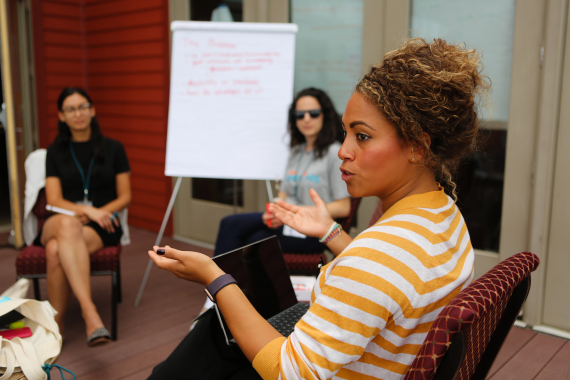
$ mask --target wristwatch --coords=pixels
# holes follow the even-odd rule
[[[237,284],[237,281],[229,274],[225,274],[220,276],[210,283],[204,290],[210,300],[214,303],[216,303],[216,299],[215,297],[218,292],[223,288],[231,284]]]

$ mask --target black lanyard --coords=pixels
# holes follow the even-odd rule
[[[83,170],[74,152],[73,145],[72,147],[72,143],[70,140],[70,150],[73,158],[80,172],[83,184],[84,190],[84,203],[88,202],[89,187],[89,183],[92,171],[92,169],[94,162],[94,157],[91,159],[88,172],[87,174],[87,178],[86,178]]]

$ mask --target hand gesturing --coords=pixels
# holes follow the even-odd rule
[[[314,189],[310,189],[310,194],[315,205],[314,207],[306,206],[298,206],[292,205],[279,199],[276,204],[270,204],[270,212],[276,216],[280,221],[299,232],[308,236],[322,238],[333,222],[333,220],[325,204]]]

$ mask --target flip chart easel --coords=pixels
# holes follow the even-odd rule
[[[293,96],[293,77],[296,24],[236,23],[176,21],[170,26],[173,32],[170,94],[165,175],[177,178],[155,245],[159,246],[183,177],[266,180],[269,198],[274,199],[268,180],[276,178],[285,168],[288,155],[287,142],[283,140],[287,123],[287,111]],[[153,264],[151,259],[147,266],[135,303],[136,308],[139,304]]]

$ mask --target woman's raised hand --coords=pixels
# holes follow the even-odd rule
[[[303,234],[313,237],[322,238],[333,222],[333,220],[325,204],[314,189],[310,189],[310,194],[315,205],[314,207],[300,206],[292,205],[279,199],[276,204],[271,204],[270,209],[271,213],[276,215],[279,220],[290,227]]]
[[[149,255],[159,268],[167,270],[173,273],[176,277],[201,284],[205,286],[209,285],[211,282],[224,273],[211,258],[199,252],[185,251],[180,251],[165,245],[165,255],[158,255],[156,252],[159,246],[153,246],[153,250],[148,251]]]

